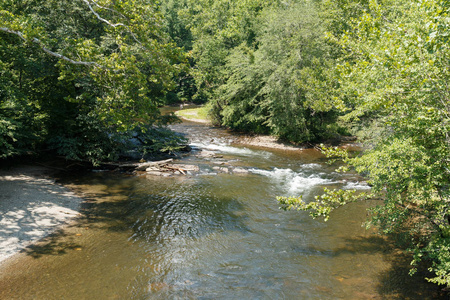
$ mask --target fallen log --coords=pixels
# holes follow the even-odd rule
[[[143,171],[147,169],[147,168],[154,167],[158,167],[166,164],[173,161],[173,159],[169,159],[165,160],[159,161],[154,161],[142,163],[137,164],[137,165],[135,168],[136,170]]]
[[[169,166],[170,166],[182,169],[185,171],[192,171],[196,172],[199,171],[199,167],[197,165],[181,164],[169,164]]]
[[[148,168],[151,167],[158,167],[166,164],[173,161],[173,159],[166,159],[168,160],[156,161],[151,161],[143,163],[124,163],[106,162],[100,163],[101,166],[110,167],[122,168],[140,170],[138,171],[143,171]]]
[[[184,170],[180,168],[176,167],[173,165],[169,166],[164,166],[165,169],[174,170],[178,171],[184,175],[186,175],[186,170]]]

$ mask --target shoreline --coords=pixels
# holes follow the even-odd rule
[[[202,124],[207,125],[212,125],[212,122],[208,120],[204,119],[192,118],[188,118],[183,116],[177,115],[183,122],[190,122]]]
[[[69,188],[55,182],[55,176],[57,172],[50,167],[40,166],[32,163],[27,165],[16,165],[10,169],[0,168],[0,267],[14,256],[22,252],[28,247],[37,243],[75,220],[80,214],[81,203],[85,200]],[[249,146],[274,150],[291,151],[302,151],[309,148],[302,146],[297,146],[281,142],[276,137],[265,135],[256,135],[236,134],[233,145]],[[186,120],[187,122],[204,123],[197,120]]]
[[[266,135],[241,135],[236,138],[235,144],[240,145],[246,146],[250,146],[275,150],[299,151],[304,150],[309,148],[302,146],[297,146],[279,141],[277,137]]]
[[[56,173],[49,168],[32,165],[20,165],[7,170],[0,168],[0,267],[30,246],[45,238],[63,227],[80,215],[80,206],[84,199],[77,195],[68,188],[56,183],[52,176]]]
[[[275,150],[296,151],[300,151],[317,147],[320,144],[304,143],[298,145],[284,141],[281,141],[278,137],[269,135],[234,132],[235,138],[232,144],[243,146],[250,146]],[[322,143],[329,146],[337,144],[337,146],[345,148],[361,148],[361,145],[357,142],[357,138],[354,136],[341,136],[338,141],[336,140],[333,141],[329,140]],[[213,126],[212,122],[208,119],[190,118],[177,114],[178,117],[184,122],[201,124],[209,126]]]

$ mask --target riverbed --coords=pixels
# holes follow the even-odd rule
[[[103,170],[61,176],[58,181],[85,198],[79,219],[41,242],[29,247],[0,268],[0,299],[434,299],[445,298],[439,289],[423,280],[424,274],[420,272],[411,278],[408,274],[408,256],[394,247],[390,241],[362,227],[367,208],[378,203],[374,202],[353,204],[336,211],[328,222],[311,219],[305,212],[281,211],[275,196],[301,195],[309,202],[326,187],[366,191],[370,189],[358,175],[335,173],[336,166],[328,165],[325,158],[315,149],[272,150],[262,147],[243,146],[236,142],[237,137],[229,132],[202,124],[186,122],[172,127],[190,138],[192,153],[178,161],[199,166],[200,172],[171,177],[127,175]],[[201,156],[203,150],[214,152],[215,156]]]

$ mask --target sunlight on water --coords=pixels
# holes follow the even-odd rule
[[[281,196],[290,195],[303,195],[307,194],[311,191],[313,187],[319,186],[323,186],[327,184],[337,183],[332,180],[324,178],[314,174],[309,175],[299,172],[295,172],[290,169],[284,169],[275,168],[271,171],[258,169],[249,169],[253,173],[258,174],[269,177],[272,181],[271,183],[281,188],[283,195]]]
[[[272,155],[271,153],[267,151],[257,150],[252,150],[244,147],[240,148],[231,146],[224,144],[220,144],[204,143],[206,144],[198,143],[192,143],[191,145],[198,148],[203,149],[217,151],[223,154],[232,154],[240,156],[258,156],[267,159]]]
[[[333,167],[326,164],[324,158],[312,149],[295,154],[232,146],[233,136],[226,132],[196,125],[177,125],[177,129],[188,134],[197,150],[208,149],[222,156],[218,158],[197,156],[198,150],[182,160],[186,163],[199,165],[200,174],[166,178],[155,176],[136,177],[107,172],[101,172],[69,176],[62,181],[87,198],[78,222],[70,225],[62,232],[29,249],[14,260],[3,266],[0,276],[0,299],[438,299],[439,293],[418,277],[408,277],[408,258],[396,250],[384,239],[361,227],[368,207],[374,203],[350,205],[337,211],[327,223],[311,219],[306,213],[281,211],[275,198],[280,195],[303,195],[308,199],[320,194],[323,187],[366,189],[370,188],[353,174],[347,175],[335,173]],[[228,172],[218,172],[216,166],[224,167]]]

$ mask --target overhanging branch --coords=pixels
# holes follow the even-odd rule
[[[119,15],[123,18],[125,19],[129,19],[126,16],[119,12],[113,9],[99,5],[96,1],[92,0],[91,0],[95,5],[96,6],[102,9],[108,10]]]
[[[107,68],[95,62],[78,61],[71,59],[68,57],[52,51],[45,47],[39,39],[35,38],[34,37],[31,41],[34,43],[38,44],[43,50],[45,52],[50,55],[66,61],[76,65],[94,66],[100,68],[106,69]],[[0,27],[0,31],[1,31],[9,33],[14,34],[20,37],[23,41],[27,42],[27,40],[24,36],[22,32],[13,30],[5,27]]]
[[[101,17],[93,8],[89,0],[83,0],[88,6],[92,13],[101,21],[107,24],[112,27],[125,27],[130,34],[137,43],[142,46],[142,44],[137,38],[130,28],[130,27],[123,23],[112,23],[109,21]],[[101,8],[110,10],[114,12],[116,12],[117,11],[107,8],[103,7],[99,5],[94,1],[93,2],[96,6]]]

